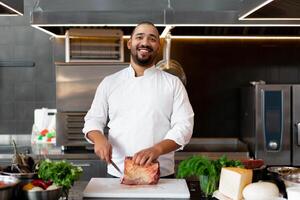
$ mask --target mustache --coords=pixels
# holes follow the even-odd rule
[[[150,51],[153,51],[152,47],[145,45],[140,45],[142,46],[138,46],[137,49],[142,48],[144,48]]]

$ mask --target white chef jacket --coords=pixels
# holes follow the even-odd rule
[[[103,130],[107,123],[109,130],[108,139],[112,146],[112,159],[122,171],[124,168],[124,160],[125,156],[133,156],[136,152],[154,145],[165,139],[169,139],[174,141],[182,147],[189,142],[193,132],[194,114],[184,86],[178,77],[157,69],[153,66],[145,70],[143,76],[135,77],[135,70],[130,66],[110,76],[105,77],[98,87],[90,109],[85,117],[85,122],[83,132],[86,135],[89,131],[96,130],[100,130],[103,134]],[[160,169],[161,176],[166,176],[174,173],[174,152],[170,152],[159,157]],[[119,178],[120,174],[110,165],[108,165],[108,173]],[[89,142],[92,142],[86,137]]]

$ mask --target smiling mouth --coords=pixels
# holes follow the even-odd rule
[[[147,48],[141,47],[143,48],[138,48],[138,51],[145,53],[153,52],[152,51],[152,49],[151,48]]]

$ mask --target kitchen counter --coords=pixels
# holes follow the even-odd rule
[[[70,190],[69,193],[69,200],[89,200],[104,199],[104,198],[83,198],[83,192],[85,188],[88,183],[88,181],[76,181],[74,185]],[[191,197],[190,199],[193,200],[217,200],[214,198],[207,198],[201,197],[201,193],[199,187],[199,182],[195,181],[190,181],[192,182],[188,182],[188,186],[190,191]],[[119,200],[124,199],[128,199],[126,198],[109,198],[110,200],[117,199]],[[156,198],[153,200],[160,200],[163,198]],[[145,199],[146,200],[150,200],[149,198]],[[181,199],[177,199],[175,200],[179,200]],[[138,199],[140,200],[140,198]]]

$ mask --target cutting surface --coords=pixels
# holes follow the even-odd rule
[[[190,194],[185,179],[160,179],[157,185],[128,185],[120,184],[120,178],[92,178],[86,187],[83,193],[83,197],[98,197],[115,198],[113,197],[122,198],[189,198]]]

